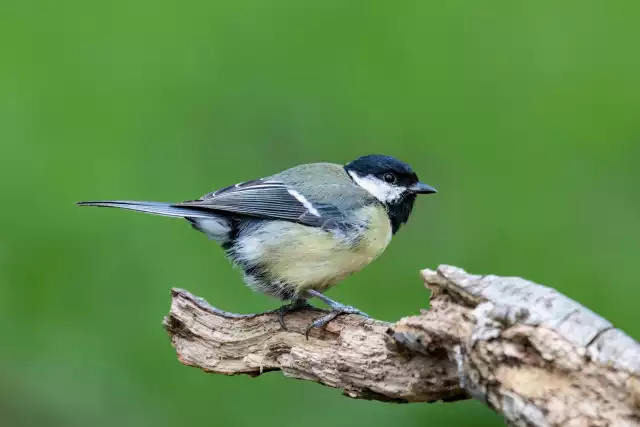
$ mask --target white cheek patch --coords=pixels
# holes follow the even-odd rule
[[[369,175],[362,177],[353,171],[349,171],[349,174],[358,185],[370,193],[380,201],[384,203],[389,203],[399,199],[406,190],[406,188],[401,186],[393,186],[371,175]]]

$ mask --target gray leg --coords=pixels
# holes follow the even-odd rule
[[[314,290],[308,290],[306,293],[309,298],[314,297],[320,299],[328,305],[332,310],[330,313],[318,319],[308,326],[306,332],[307,340],[310,330],[313,328],[321,328],[323,327],[338,316],[342,314],[356,314],[368,318],[369,316],[365,313],[351,306],[344,305],[331,299],[319,292]]]

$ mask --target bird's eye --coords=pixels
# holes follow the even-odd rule
[[[385,173],[383,177],[384,181],[390,184],[391,184],[395,183],[396,179],[395,175],[391,173]]]

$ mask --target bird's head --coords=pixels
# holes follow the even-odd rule
[[[387,208],[393,227],[394,232],[407,221],[412,209],[417,194],[429,194],[436,193],[436,189],[419,181],[418,176],[408,164],[391,156],[379,155],[368,155],[359,158],[345,165],[345,170],[355,183],[371,194]]]

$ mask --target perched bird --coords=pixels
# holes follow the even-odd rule
[[[78,205],[119,208],[164,216],[184,218],[195,228],[220,244],[231,261],[242,269],[245,282],[253,289],[285,301],[278,311],[280,322],[284,328],[284,315],[288,312],[306,306],[309,298],[319,298],[329,305],[333,311],[310,324],[307,333],[314,327],[321,327],[342,313],[365,314],[350,306],[343,305],[323,295],[324,291],[364,267],[381,254],[397,231],[409,218],[417,194],[436,193],[434,188],[421,182],[409,165],[393,157],[381,155],[366,155],[344,165],[328,163],[303,164],[268,177],[236,184],[207,194],[199,199],[180,203],[167,203],[136,201],[85,201]]]

